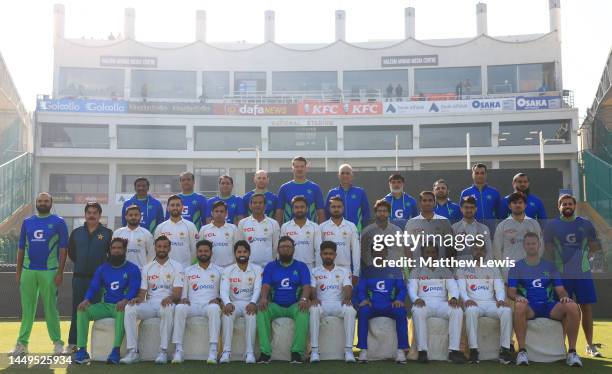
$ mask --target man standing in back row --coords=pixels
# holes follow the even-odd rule
[[[161,202],[149,194],[149,190],[150,184],[147,178],[139,177],[134,182],[134,188],[136,193],[129,199],[124,202],[121,213],[122,222],[122,226],[126,226],[127,222],[125,217],[127,208],[132,205],[136,205],[139,207],[141,214],[140,225],[152,233],[154,233],[156,228],[164,219],[164,214]]]
[[[276,211],[276,219],[280,225],[287,222],[293,218],[292,207],[292,200],[295,196],[302,195],[307,199],[308,203],[307,218],[316,223],[322,223],[325,219],[325,213],[322,192],[318,184],[307,179],[308,163],[304,157],[299,156],[292,159],[292,167],[294,179],[283,184],[280,188],[278,194],[278,203]]]
[[[329,200],[335,196],[339,196],[342,200],[344,204],[344,210],[343,217],[353,223],[360,234],[362,230],[369,223],[370,219],[370,209],[368,199],[364,189],[353,185],[353,168],[348,164],[344,164],[339,167],[338,177],[340,184],[339,186],[329,190],[325,201],[326,211],[326,218],[329,219],[331,215],[329,209]]]

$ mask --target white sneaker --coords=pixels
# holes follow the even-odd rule
[[[122,364],[131,364],[136,363],[140,361],[139,352],[134,349],[133,349],[128,352],[126,356],[121,359],[120,362]]]
[[[528,366],[529,364],[528,356],[526,351],[519,351],[516,360],[516,365],[518,366],[525,365],[523,366]]]
[[[310,362],[313,363],[320,362],[320,359],[318,351],[314,351],[314,349],[311,353],[310,358]]]
[[[219,363],[223,364],[228,363],[230,362],[231,354],[231,352],[225,351],[222,354],[221,359],[220,357]]]
[[[63,342],[59,341],[55,342],[54,343],[53,354],[56,355],[60,355],[62,354],[64,350],[64,346]]]
[[[208,358],[206,362],[208,363],[206,364],[217,364],[217,352],[215,351],[211,351],[209,354]]]
[[[367,363],[367,349],[362,349],[359,355],[358,360],[361,363]]]
[[[167,364],[168,360],[168,356],[166,351],[162,349],[155,360],[155,364]]]
[[[596,345],[587,345],[586,348],[586,354],[591,357],[602,357],[601,351],[600,353]]]
[[[404,350],[400,349],[398,349],[396,359],[395,358],[396,363],[402,363],[402,364],[406,363],[406,356]]]
[[[62,352],[63,355],[70,355],[76,352],[77,348],[75,344],[69,344],[65,346]]]
[[[573,367],[581,367],[583,366],[580,358],[577,354],[576,352],[572,352],[567,355],[566,362],[567,365]]]
[[[14,356],[18,356],[27,354],[28,352],[28,346],[21,343],[16,343],[15,347],[14,348],[10,353],[10,355]]]
[[[248,364],[254,364],[256,363],[256,359],[253,353],[251,352],[249,353],[247,353],[246,356],[245,363]]]
[[[345,351],[345,362],[350,363],[355,363],[356,361],[354,354],[352,351],[352,350],[348,351]]]
[[[172,363],[174,364],[178,364],[183,362],[184,361],[183,356],[183,351],[181,350],[176,350],[173,356]]]

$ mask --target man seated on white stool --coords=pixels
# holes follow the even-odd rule
[[[434,317],[447,319],[449,328],[449,361],[460,364],[465,363],[465,356],[460,350],[460,343],[463,314],[458,302],[459,293],[457,284],[451,271],[447,268],[434,266],[428,267],[423,266],[412,271],[408,283],[408,293],[413,304],[412,311],[418,351],[418,361],[422,363],[428,363],[428,343],[427,318]],[[438,249],[435,245],[426,244],[422,249],[422,259],[438,259]]]
[[[221,298],[224,304],[222,320],[223,336],[223,353],[220,360],[221,363],[228,363],[231,358],[232,337],[234,320],[238,317],[244,316],[246,326],[245,339],[245,362],[250,365],[256,362],[253,348],[256,335],[256,324],[257,302],[260,296],[262,281],[262,268],[249,262],[250,252],[250,244],[244,240],[239,240],[233,246],[236,263],[223,270],[221,282]]]
[[[352,350],[354,337],[356,312],[351,303],[352,289],[352,283],[351,274],[347,269],[335,266],[334,261],[336,257],[336,243],[331,241],[323,241],[320,246],[320,254],[322,261],[322,265],[315,268],[311,271],[311,286],[317,291],[313,296],[310,309],[310,332],[311,350],[310,363],[320,362],[319,351],[319,331],[321,318],[325,316],[335,316],[343,319],[345,334],[345,362],[353,363],[356,361]]]
[[[476,262],[476,266],[457,269],[456,273],[459,292],[464,303],[466,328],[470,350],[469,363],[479,363],[478,339],[478,317],[485,316],[498,319],[500,323],[500,342],[499,363],[508,364],[512,362],[512,356],[509,348],[512,334],[512,311],[505,303],[505,288],[499,268],[480,266],[480,261],[486,259],[486,245],[475,245],[472,249],[472,257]]]
[[[186,268],[184,278],[184,286],[181,299],[175,310],[173,339],[176,349],[172,363],[183,363],[183,342],[186,320],[190,316],[202,316],[207,318],[209,335],[209,356],[207,360],[207,364],[217,364],[217,347],[220,329],[221,304],[220,293],[220,282],[223,268],[211,263],[213,243],[207,240],[199,240],[196,245],[196,255],[198,262]]]
[[[128,354],[120,360],[120,364],[131,364],[139,361],[137,321],[151,318],[160,317],[160,353],[154,362],[159,363],[166,363],[168,343],[172,330],[175,303],[179,301],[183,286],[183,268],[180,263],[170,258],[171,243],[169,238],[163,234],[156,238],[154,243],[156,256],[154,260],[145,266],[142,271],[142,277],[140,289],[137,297],[131,300],[125,308],[124,326],[126,334]]]

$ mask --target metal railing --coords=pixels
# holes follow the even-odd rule
[[[20,208],[30,203],[32,196],[32,164],[33,158],[31,153],[23,153],[23,154],[1,165],[0,166],[0,223],[4,221]]]

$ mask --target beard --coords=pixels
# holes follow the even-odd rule
[[[526,195],[529,195],[530,189],[531,188],[528,188],[524,189],[517,189],[518,192],[521,192]]]
[[[236,262],[240,264],[243,264],[248,263],[249,259],[249,257],[247,256],[240,256],[236,258]]]
[[[330,266],[334,264],[334,260],[332,259],[323,259],[323,265],[328,266]]]
[[[337,219],[342,218],[343,216],[343,214],[342,213],[338,214],[333,214],[332,212],[331,216],[332,218]]]
[[[124,254],[122,255],[110,255],[108,260],[111,265],[114,266],[118,266],[122,265],[125,261],[126,259],[126,255]]]
[[[50,213],[51,207],[49,206],[36,206],[36,209],[39,214],[46,214]]]
[[[156,253],[156,258],[160,259],[164,259],[168,257],[168,253],[166,252],[162,253]]]
[[[279,254],[279,260],[284,263],[288,263],[292,261],[293,257],[292,255],[283,255]]]
[[[211,257],[212,256],[198,256],[198,261],[201,263],[206,263],[210,261]]]
[[[570,217],[574,215],[575,210],[570,208],[566,208],[562,210],[562,213],[564,217]]]
[[[304,219],[306,217],[306,213],[305,212],[301,212],[298,214],[299,213],[294,214],[294,218],[300,219]]]

